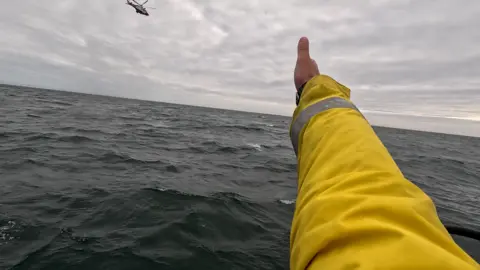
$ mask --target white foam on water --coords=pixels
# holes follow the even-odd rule
[[[155,127],[160,127],[169,128],[170,126],[166,124],[162,121],[154,121],[156,122],[152,122],[151,125],[153,125]]]
[[[251,143],[247,143],[247,145],[253,148],[254,148],[259,151],[262,151],[262,146],[259,144]]]
[[[280,200],[279,199],[280,203],[290,205],[295,203],[297,201],[295,200]]]
[[[11,240],[15,239],[13,238],[15,237],[11,236],[11,231],[15,228],[16,224],[14,221],[8,221],[7,225],[0,227],[0,245],[2,245],[8,241]]]

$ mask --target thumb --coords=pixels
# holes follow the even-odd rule
[[[309,48],[309,41],[307,37],[301,37],[298,43],[297,50],[297,60],[303,60],[310,59]]]

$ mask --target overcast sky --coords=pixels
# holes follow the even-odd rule
[[[234,109],[291,115],[294,107],[293,69],[295,62],[297,40],[304,35],[311,39],[311,55],[316,59],[322,73],[328,74],[352,89],[353,99],[374,124],[457,133],[462,130],[480,134],[480,1],[476,0],[375,0],[370,1],[348,0],[234,0],[150,0],[147,6],[155,7],[149,17],[140,16],[122,0],[51,0],[47,1],[22,0],[3,2],[0,11],[0,82],[31,85],[65,90]],[[404,117],[430,117],[416,122]],[[450,118],[476,120],[472,121],[449,121]]]

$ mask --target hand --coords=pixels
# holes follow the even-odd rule
[[[314,60],[310,58],[309,47],[309,40],[305,37],[301,37],[298,43],[297,52],[297,59],[294,74],[294,80],[295,86],[297,90],[304,84],[308,81],[315,76],[320,75],[317,64]]]

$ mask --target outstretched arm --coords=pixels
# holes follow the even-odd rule
[[[299,60],[296,65],[306,65],[295,70],[307,70],[310,75],[306,76],[308,80],[300,97],[298,106],[294,113],[290,133],[298,161],[298,194],[291,235],[291,256],[290,261],[292,270],[317,269],[479,269],[478,264],[456,245],[438,218],[433,202],[423,191],[406,179],[370,125],[350,100],[350,90],[328,76],[318,74],[318,69],[308,54],[308,40],[302,39],[299,44]],[[303,83],[297,74],[295,78],[297,87]]]

